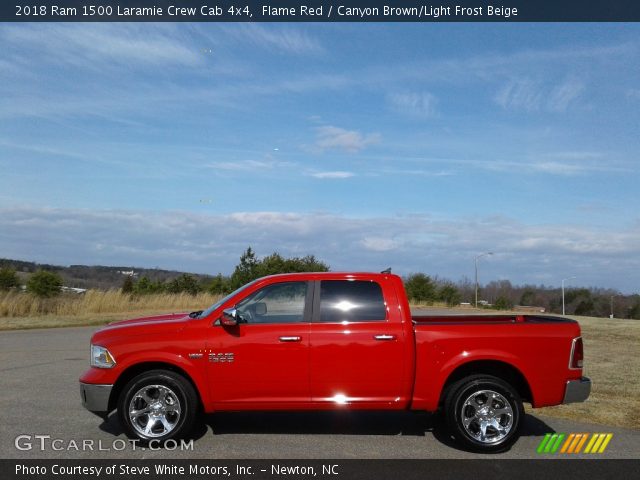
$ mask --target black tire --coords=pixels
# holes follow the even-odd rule
[[[191,383],[181,375],[167,370],[152,370],[141,374],[131,379],[123,389],[118,399],[117,409],[119,419],[129,437],[140,439],[147,445],[151,440],[157,445],[162,445],[169,439],[182,438],[192,430],[197,414],[199,401],[197,394]],[[151,415],[141,414],[132,419],[130,413],[130,409],[140,412],[149,410]],[[145,432],[146,425],[153,420],[152,429]]]
[[[518,393],[511,385],[499,378],[489,375],[473,375],[464,378],[452,384],[447,391],[444,403],[444,411],[449,431],[461,446],[474,452],[495,453],[507,450],[513,445],[518,438],[524,413],[522,401]],[[481,424],[488,420],[491,424],[485,424],[483,437]]]

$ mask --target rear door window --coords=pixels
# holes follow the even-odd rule
[[[354,280],[326,280],[320,282],[320,307],[319,322],[357,322],[380,321],[386,320],[386,307],[381,287],[377,282]]]

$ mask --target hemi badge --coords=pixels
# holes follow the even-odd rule
[[[194,359],[199,359],[203,357],[203,354],[201,353],[190,353],[189,352],[188,357]]]

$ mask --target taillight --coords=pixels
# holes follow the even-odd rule
[[[583,369],[583,361],[584,355],[583,346],[583,342],[581,337],[573,338],[570,361],[569,364],[569,368],[574,369]]]

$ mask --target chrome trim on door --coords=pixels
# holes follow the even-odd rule
[[[375,335],[374,338],[375,340],[384,341],[395,340],[396,338],[396,336],[394,335],[382,334],[380,335]]]
[[[302,339],[301,338],[300,336],[282,336],[280,337],[279,338],[280,342],[298,342]]]

